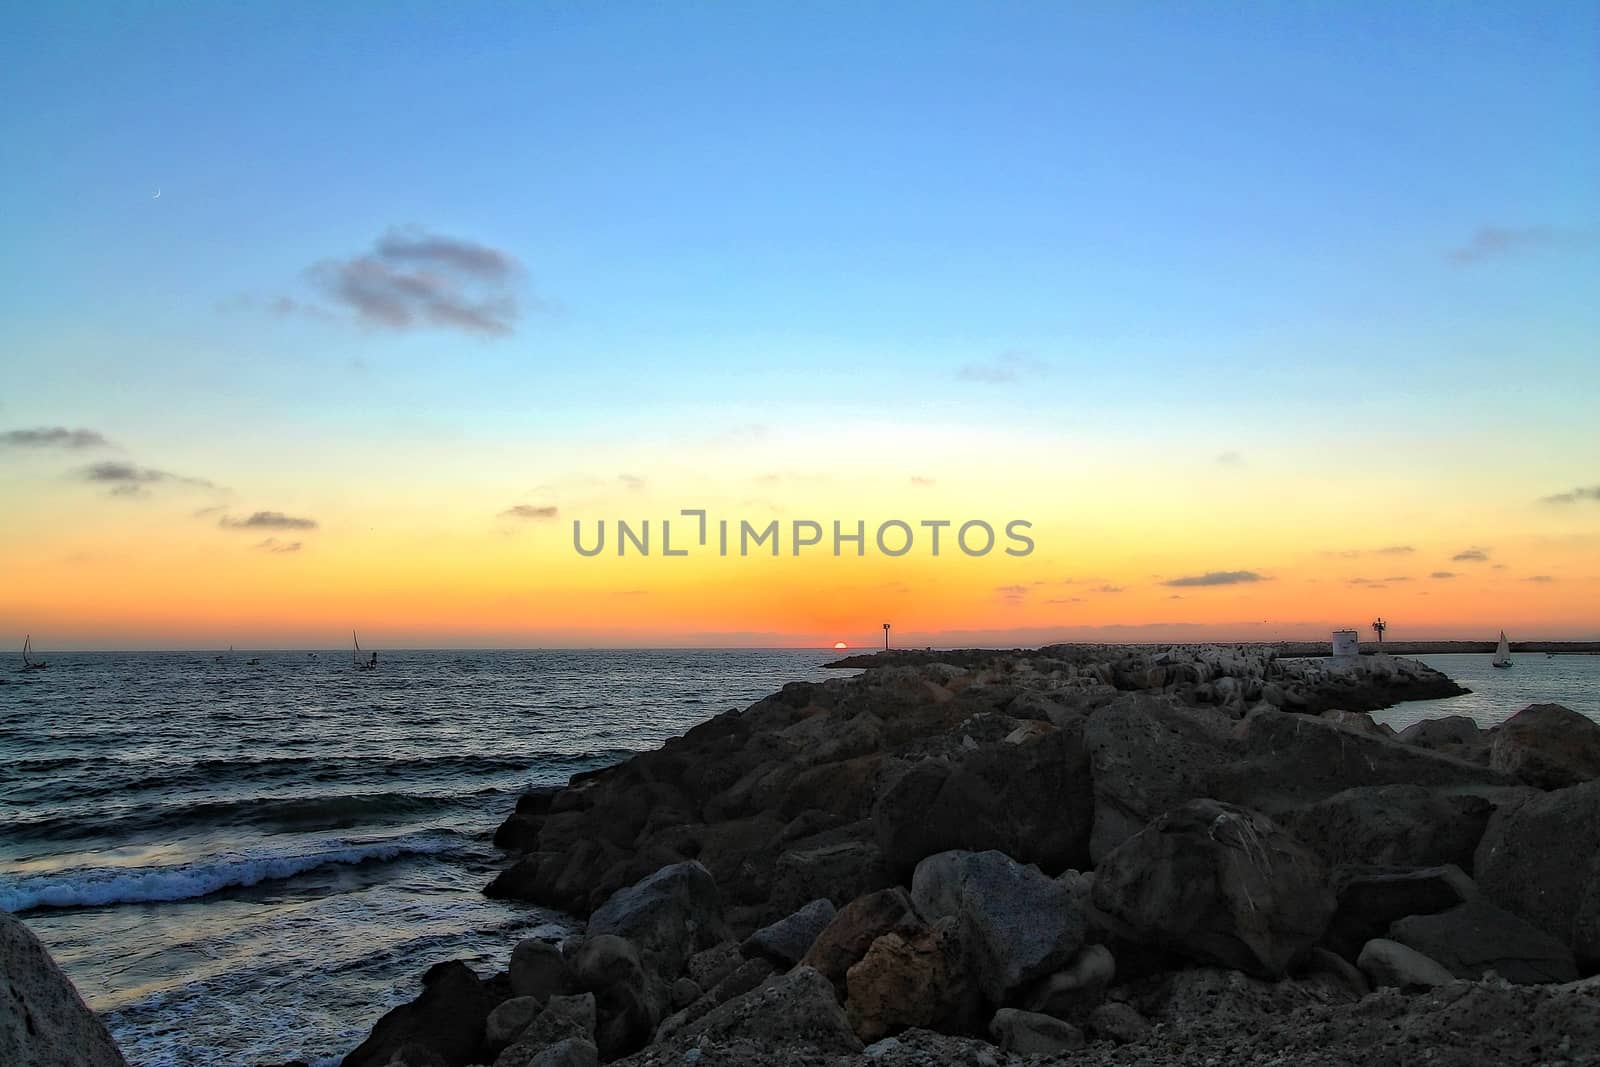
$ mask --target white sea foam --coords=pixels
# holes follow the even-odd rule
[[[330,842],[326,847],[274,853],[263,850],[251,850],[184,865],[135,868],[121,867],[76,869],[17,879],[0,879],[0,909],[13,913],[38,908],[65,908],[139,902],[172,901],[202,897],[224,890],[284,879],[323,867],[389,860],[408,855],[437,854],[461,846],[458,838],[436,835],[361,842]]]

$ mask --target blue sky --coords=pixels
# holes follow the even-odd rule
[[[285,492],[330,468],[490,478],[528,467],[527,481],[582,475],[591,451],[609,474],[739,455],[741,427],[800,438],[785,466],[799,471],[873,459],[902,427],[910,473],[922,448],[956,430],[1073,464],[1128,458],[1130,480],[1150,476],[1150,455],[1243,456],[1237,468],[1294,477],[1324,456],[1371,462],[1508,514],[1537,497],[1593,483],[1600,459],[1592,424],[1600,357],[1600,4],[228,4],[43,4],[8,12],[0,43],[0,248],[0,425],[89,426],[150,462]],[[520,309],[501,335],[441,326],[374,327],[319,281],[370,258],[393,235],[438,235],[521,264],[511,287]],[[10,485],[15,499],[35,499],[41,473]],[[1251,510],[1277,507],[1264,481]]]

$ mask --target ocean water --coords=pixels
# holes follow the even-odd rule
[[[48,654],[49,670],[25,674],[6,664],[0,689],[0,908],[21,914],[106,1021],[134,1067],[265,1063],[339,1056],[360,1041],[380,1012],[415,995],[421,972],[432,963],[459,957],[486,973],[503,966],[517,938],[564,929],[562,916],[530,905],[487,900],[479,892],[503,862],[488,840],[521,791],[652,748],[716,713],[745,706],[791,680],[827,677],[832,650],[383,652],[378,671],[355,671],[346,652],[120,654]]]
[[[1422,720],[1451,715],[1466,715],[1485,728],[1504,721],[1528,705],[1536,703],[1559,703],[1600,723],[1600,655],[1564,655],[1548,656],[1544,653],[1513,653],[1513,666],[1504,670],[1492,667],[1492,653],[1413,656],[1471,690],[1468,694],[1440,700],[1407,702],[1372,714],[1375,721],[1400,729]]]

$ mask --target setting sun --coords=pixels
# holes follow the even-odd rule
[[[842,641],[836,641],[832,647],[836,650],[844,650],[848,648],[847,642]]]

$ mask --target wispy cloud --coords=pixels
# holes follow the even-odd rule
[[[1228,467],[1239,467],[1244,465],[1244,456],[1238,451],[1229,450],[1219,453],[1216,457],[1216,461],[1218,465]]]
[[[1453,579],[1457,576],[1455,572],[1439,570],[1441,571],[1435,571],[1430,574],[1430,578],[1444,580],[1449,579]]]
[[[1488,550],[1476,547],[1472,547],[1457,553],[1451,557],[1453,562],[1486,562],[1488,558]]]
[[[164,484],[219,491],[219,486],[207,480],[119,461],[102,461],[82,468],[77,472],[79,478],[90,483],[107,486],[113,495],[126,496],[139,496],[151,487]]]
[[[1019,352],[1004,352],[987,361],[966,363],[957,370],[957,377],[961,380],[986,384],[1002,384],[1044,375],[1048,370],[1048,364],[1028,354]]]
[[[1577,487],[1568,491],[1550,495],[1540,498],[1539,503],[1549,505],[1569,505],[1584,500],[1590,500],[1600,502],[1600,485],[1584,487]]]
[[[60,427],[35,427],[0,432],[0,447],[80,450],[110,446],[110,442],[101,434],[91,430]]]
[[[911,486],[922,488],[928,488],[936,485],[936,480],[932,478],[918,475],[914,475],[909,478]]]
[[[1106,584],[1094,588],[1089,591],[1094,592],[1108,594],[1115,594],[1125,591],[1125,587],[1110,584]]]
[[[1400,556],[1414,553],[1415,549],[1412,545],[1396,545],[1370,549],[1361,549],[1326,551],[1322,553],[1325,557],[1336,558],[1358,558],[1370,556]]]
[[[1600,240],[1600,231],[1590,229],[1537,225],[1524,227],[1482,226],[1465,243],[1446,252],[1446,259],[1457,265],[1466,265],[1525,252],[1547,249],[1576,249],[1595,246]]]
[[[501,517],[529,520],[545,520],[557,518],[558,510],[556,506],[540,506],[524,504],[517,504],[500,513]]]
[[[481,336],[503,336],[512,333],[522,311],[517,287],[524,273],[521,263],[505,251],[466,240],[434,234],[415,228],[389,230],[368,252],[345,259],[326,259],[312,266],[306,274],[322,298],[352,316],[360,325],[397,331],[427,328],[450,329]],[[321,306],[282,296],[271,303],[272,310],[285,314],[300,312],[326,313]]]
[[[279,554],[295,553],[301,551],[303,546],[301,541],[282,542],[270,537],[252,546],[257,550]]]
[[[1006,585],[997,587],[995,591],[1000,598],[1014,603],[1022,601],[1027,595],[1030,587],[1022,585]]]
[[[1161,584],[1170,587],[1203,587],[1253,583],[1267,580],[1257,572],[1246,570],[1239,571],[1216,571],[1194,576],[1188,576],[1167,580]]]
[[[258,511],[240,520],[224,515],[219,521],[219,527],[230,529],[315,529],[319,525],[314,519],[291,516],[277,511]]]
[[[641,491],[647,486],[647,480],[643,477],[625,473],[618,474],[618,480],[624,487],[630,491]]]
[[[1554,577],[1550,575],[1544,575],[1534,575],[1523,578],[1522,581],[1533,583],[1551,583],[1555,581]]]

